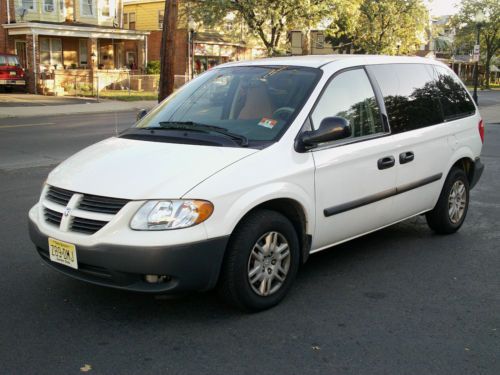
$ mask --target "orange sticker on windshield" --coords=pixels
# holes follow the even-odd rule
[[[258,125],[263,126],[267,128],[272,129],[277,123],[277,121],[272,119],[266,118],[262,118]]]

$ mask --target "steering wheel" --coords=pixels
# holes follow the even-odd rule
[[[285,121],[294,113],[295,109],[290,107],[280,107],[273,112],[273,118],[275,118],[280,119]]]

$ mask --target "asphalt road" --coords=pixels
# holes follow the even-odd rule
[[[302,269],[290,295],[276,308],[259,314],[244,315],[220,302],[214,293],[194,294],[173,299],[129,293],[89,285],[63,276],[42,264],[29,240],[27,230],[27,210],[37,201],[42,182],[54,164],[77,150],[115,132],[114,114],[0,121],[0,286],[0,374],[78,374],[89,365],[91,374],[383,374],[500,374],[500,173],[500,125],[487,125],[483,159],[486,169],[482,179],[471,195],[472,200],[466,223],[456,235],[434,236],[420,216],[365,237],[314,255]],[[132,124],[134,113],[118,114],[118,130]]]

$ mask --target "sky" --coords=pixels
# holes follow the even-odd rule
[[[460,4],[461,0],[426,0],[427,5],[431,11],[431,15],[436,16],[456,14],[458,10],[455,6]]]

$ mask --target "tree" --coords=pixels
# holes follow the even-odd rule
[[[475,44],[475,37],[477,24],[475,21],[475,17],[478,11],[482,11],[485,16],[485,20],[480,24],[481,49],[484,53],[485,59],[484,59],[486,71],[485,86],[489,89],[490,71],[491,61],[499,49],[500,45],[499,33],[500,21],[500,3],[496,0],[463,0],[458,15],[456,16],[455,23],[458,24],[457,41],[459,43]]]
[[[175,46],[175,34],[177,26],[178,10],[178,0],[165,0],[165,21],[163,25],[161,51],[161,65],[160,78],[159,103],[174,91],[174,81],[175,77],[174,73],[175,51],[174,44]]]
[[[351,8],[341,10],[338,19],[334,19],[329,29],[330,39],[334,44],[339,41],[343,43],[349,41],[355,51],[376,54],[394,54],[398,53],[407,54],[417,50],[421,44],[425,43],[426,28],[430,25],[428,11],[422,0],[381,0],[377,1],[367,0],[355,0],[350,2]]]
[[[260,39],[268,51],[269,56],[279,54],[280,50],[280,45],[287,31],[292,27],[308,30],[320,21],[333,13],[340,0],[281,0],[277,1],[257,0],[212,0],[208,1],[198,0],[191,9],[194,17],[208,26],[217,22],[227,14],[232,12],[242,19],[250,31]]]

